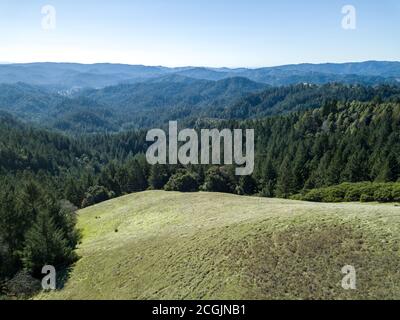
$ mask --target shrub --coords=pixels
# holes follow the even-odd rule
[[[398,184],[396,184],[393,188],[392,195],[393,201],[400,202],[400,185]]]
[[[36,293],[41,290],[41,286],[40,281],[34,278],[26,271],[20,271],[10,280],[6,282],[5,289],[8,296],[23,298],[26,298],[32,296]]]
[[[356,187],[352,187],[348,190],[347,191],[344,198],[345,201],[350,202],[360,201],[361,196],[363,191],[362,190],[361,188],[354,186]]]
[[[172,176],[164,188],[167,191],[191,192],[194,192],[198,190],[199,186],[197,176],[194,174],[186,172],[178,172],[178,173]]]
[[[384,203],[393,201],[392,192],[392,188],[389,186],[382,186],[382,187],[376,190],[374,194],[374,197],[376,201]]]
[[[235,185],[228,173],[223,170],[223,168],[213,167],[207,171],[204,184],[201,189],[204,191],[214,192],[231,193],[235,192]]]
[[[310,191],[305,195],[303,196],[303,200],[307,201],[316,202],[322,202],[324,197],[323,195],[323,191],[320,189],[315,189]]]
[[[362,194],[367,195],[374,201],[375,198],[374,197],[375,191],[380,187],[385,184],[372,183],[368,183],[363,185],[360,187],[361,196]],[[360,195],[360,199],[361,201],[361,197]]]
[[[365,203],[366,202],[372,202],[374,201],[374,197],[370,195],[366,194],[362,194],[360,197],[360,201]]]
[[[344,201],[345,191],[344,189],[339,186],[337,187],[335,187],[323,189],[323,197],[322,201],[327,202],[340,202]]]
[[[334,187],[330,188],[326,188],[316,189],[309,191],[306,195],[302,197],[304,199],[303,200],[315,202],[339,202],[343,201],[345,192],[342,188],[338,187]]]
[[[383,202],[400,201],[400,183],[378,183],[365,182],[361,183],[344,183],[340,185],[324,188],[310,190],[303,195],[301,194],[296,196],[296,199],[299,199],[307,201],[320,202],[339,202],[343,201],[348,202],[355,201],[370,202],[374,201]]]
[[[304,198],[304,196],[299,194],[291,196],[290,197],[289,199],[293,200],[302,201]]]
[[[366,182],[362,182],[364,183],[345,183],[341,185],[346,189],[346,194],[344,200],[348,202],[357,201],[361,201],[361,197],[363,194],[366,196],[370,197],[373,201],[375,192],[380,186],[380,184],[376,183]]]

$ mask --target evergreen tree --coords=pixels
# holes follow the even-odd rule
[[[150,171],[149,184],[151,188],[155,190],[159,190],[163,189],[167,182],[169,181],[170,177],[170,173],[167,166],[165,165],[158,165],[158,164],[151,167]]]
[[[75,180],[75,181],[71,178],[69,178],[66,183],[64,195],[67,200],[68,200],[76,206],[80,207],[82,203],[83,197],[83,193],[82,188],[78,185],[80,181]]]
[[[295,178],[291,167],[290,160],[286,156],[284,160],[280,167],[278,177],[276,188],[276,193],[278,196],[286,198],[295,193]]]
[[[24,266],[34,274],[39,275],[43,266],[48,265],[58,266],[66,263],[70,263],[74,260],[75,256],[72,248],[68,246],[67,240],[65,239],[61,230],[56,228],[55,224],[53,219],[47,210],[43,210],[38,213],[36,221],[26,235],[25,244],[22,254],[22,259]]]
[[[385,162],[381,172],[377,180],[381,182],[396,182],[399,178],[399,173],[400,171],[399,164],[396,157],[394,153],[390,152]]]

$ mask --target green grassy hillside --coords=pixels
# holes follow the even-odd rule
[[[361,204],[322,204],[283,200],[233,196],[227,194],[203,193],[187,194],[152,191],[127,196],[103,203],[80,211],[79,226],[83,232],[83,241],[78,251],[81,258],[71,271],[69,280],[63,289],[53,293],[41,294],[39,299],[279,299],[361,299],[380,298],[387,299],[400,298],[400,208],[393,205]],[[357,290],[347,291],[340,286],[344,275],[340,271],[344,265],[353,265],[357,271]]]

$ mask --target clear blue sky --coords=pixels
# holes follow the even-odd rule
[[[89,63],[106,62],[153,65],[182,66],[186,65],[201,66],[255,67],[307,62],[316,63],[373,60],[400,60],[400,0],[394,0],[236,0],[44,0],[0,0],[0,62],[64,61]],[[41,25],[41,7],[48,4],[56,8],[56,29],[44,31]],[[357,10],[357,28],[353,30],[343,30],[341,22],[343,17],[342,6],[352,4]]]

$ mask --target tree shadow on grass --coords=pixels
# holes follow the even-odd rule
[[[71,266],[65,267],[61,270],[57,272],[56,281],[56,290],[60,290],[64,289],[65,286],[70,278],[74,266],[73,265],[69,265]]]

